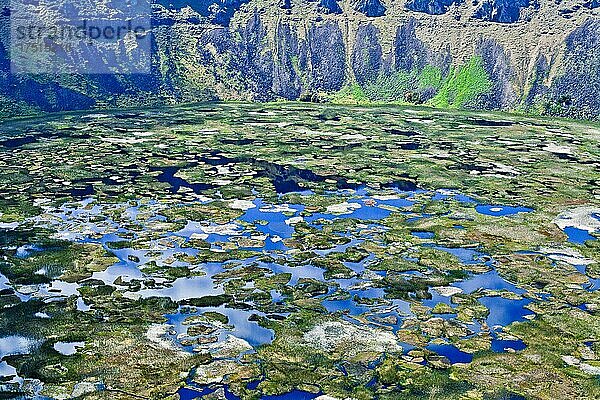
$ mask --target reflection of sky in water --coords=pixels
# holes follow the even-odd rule
[[[18,377],[16,369],[2,359],[7,356],[28,354],[41,344],[38,341],[25,337],[17,335],[0,337],[0,377],[14,377],[9,381],[14,382],[22,382],[22,379]]]
[[[272,236],[278,236],[282,238],[290,238],[294,231],[294,227],[284,222],[292,217],[276,210],[283,208],[289,208],[291,211],[285,213],[296,215],[305,208],[304,206],[298,205],[292,205],[285,207],[271,207],[260,199],[256,199],[254,203],[257,207],[247,210],[239,219],[246,222],[254,224],[258,232]],[[254,223],[261,220],[268,221],[267,225],[256,224]]]
[[[411,232],[411,234],[416,237],[422,239],[430,239],[434,237],[434,233],[433,232],[421,231],[415,231]]]
[[[213,243],[222,241],[226,241],[230,237],[238,237],[249,236],[249,232],[244,232],[243,228],[240,224],[232,223],[220,225],[215,223],[207,223],[192,221],[188,221],[186,226],[175,234],[189,239],[194,234],[208,235],[205,240],[209,243]]]
[[[16,256],[19,258],[26,258],[32,255],[37,252],[44,251],[44,249],[36,245],[31,244],[27,244],[27,245],[20,246],[16,251]]]
[[[360,315],[370,310],[370,308],[365,305],[360,305],[355,302],[352,298],[340,300],[325,300],[321,303],[327,310],[328,312],[347,311],[349,312],[349,315],[356,316]]]
[[[304,278],[310,278],[322,281],[324,280],[324,274],[325,270],[321,268],[308,264],[291,267],[292,266],[283,265],[275,263],[259,263],[259,266],[267,268],[276,274],[285,273],[289,273],[292,275],[290,281],[287,283],[292,286],[297,284],[299,279]]]
[[[585,289],[590,292],[594,292],[599,290],[600,288],[600,278],[589,278],[588,276],[589,282],[589,283],[583,285],[584,289]]]
[[[340,244],[327,249],[313,249],[312,251],[317,254],[321,256],[326,256],[327,254],[334,253],[340,253],[344,252],[349,248],[353,247],[363,242],[362,240],[354,238],[352,238],[348,243]]]
[[[337,218],[353,218],[363,220],[379,220],[388,217],[391,213],[391,211],[377,207],[361,205],[361,207],[357,209],[353,209],[351,212],[342,214],[326,213],[316,213],[304,219],[308,222],[311,223],[319,219],[331,220]],[[362,203],[354,199],[347,202],[360,204]]]
[[[371,254],[363,260],[359,262],[343,262],[343,265],[350,269],[355,273],[358,274],[362,274],[365,270],[365,265],[375,259],[375,255]]]
[[[91,310],[91,306],[86,304],[82,298],[80,297],[79,297],[76,304],[77,310],[84,312]]]
[[[524,316],[534,314],[524,307],[533,301],[529,299],[513,300],[497,297],[483,297],[478,299],[481,303],[489,309],[490,313],[486,319],[487,323],[490,327],[499,325],[504,326],[510,325],[513,322],[525,320]]]
[[[56,342],[53,346],[54,350],[55,350],[59,353],[67,356],[75,354],[80,348],[84,347],[85,343],[86,342]]]
[[[6,278],[0,271],[0,290],[7,289],[11,288],[10,287],[8,278]]]
[[[526,291],[517,287],[500,276],[496,270],[492,270],[485,273],[473,275],[464,281],[454,283],[450,286],[461,288],[465,293],[469,294],[479,289],[498,290],[504,290],[519,294],[524,294]]]
[[[394,316],[398,318],[399,324],[393,324],[393,332],[397,331],[402,320],[405,317],[413,315],[408,301],[397,299],[384,299],[385,292],[383,288],[368,287],[356,289],[352,289],[347,283],[343,288],[348,289],[349,294],[348,298],[336,299],[323,299],[322,304],[328,312],[341,312],[356,317],[369,312],[369,320],[373,320],[373,316],[382,317]],[[371,304],[369,301],[361,302],[360,298],[374,300],[379,299]],[[339,281],[361,281],[354,277],[352,280],[336,280]],[[381,321],[377,321],[377,324],[390,325]],[[353,318],[350,322],[357,323]],[[359,298],[356,302],[355,296]]]
[[[105,284],[112,285],[117,278],[122,277],[123,281],[127,282],[133,279],[144,279],[144,274],[136,266],[131,263],[119,263],[108,267],[105,271],[101,272],[94,272],[92,276],[93,279],[97,279],[103,281]]]
[[[588,231],[574,227],[569,226],[564,228],[564,232],[568,237],[568,241],[572,243],[579,244],[583,244],[589,240],[596,240],[596,238],[588,233]]]
[[[81,286],[77,283],[69,283],[58,280],[54,280],[49,284],[40,285],[39,290],[35,295],[37,297],[68,297],[72,296],[79,295],[78,288]]]
[[[476,203],[478,202],[471,197],[456,192],[452,190],[444,189],[436,191],[432,198],[433,201],[439,201],[447,199],[451,199],[463,203]]]
[[[38,343],[33,339],[17,335],[13,335],[0,338],[0,360],[6,356],[13,355],[28,354]]]
[[[511,349],[517,351],[525,349],[526,347],[525,343],[521,340],[510,340],[496,339],[492,339],[491,344],[491,350],[498,353],[504,352],[508,351],[505,349]]]
[[[446,344],[430,344],[425,347],[429,350],[446,357],[452,364],[459,363],[470,363],[474,357],[470,354],[462,351],[452,345]]]
[[[0,377],[14,377],[17,375],[17,371],[15,367],[8,365],[7,361],[3,361],[1,362],[0,363]]]
[[[266,235],[264,252],[277,252],[278,256],[289,257],[284,251],[289,250],[280,239],[291,238],[295,228],[288,220],[305,210],[305,206],[297,204],[271,205],[258,198],[253,201],[255,207],[246,210],[240,218],[226,225],[190,220],[182,230],[148,241],[148,250],[109,249],[106,242],[136,239],[141,233],[128,231],[106,216],[115,211],[120,219],[141,224],[144,230],[152,230],[154,223],[166,220],[158,214],[166,205],[154,202],[123,205],[97,205],[90,199],[61,207],[56,214],[59,222],[42,221],[47,225],[55,226],[64,233],[63,237],[79,241],[99,243],[121,260],[101,272],[95,272],[92,277],[111,285],[120,276],[125,282],[134,279],[144,280],[146,276],[137,267],[153,260],[159,266],[166,266],[165,261],[176,253],[183,253],[193,256],[199,251],[191,248],[180,248],[179,243],[186,241],[194,234],[207,235],[207,242],[212,243],[257,235]],[[412,315],[408,302],[401,300],[383,300],[384,290],[370,285],[370,279],[363,279],[366,265],[374,261],[376,256],[371,254],[360,262],[343,262],[358,276],[348,279],[332,279],[327,282],[348,292],[349,298],[339,300],[323,299],[322,304],[329,312],[344,311],[354,317],[367,313],[372,317],[397,316],[401,325],[403,316]],[[322,230],[322,225],[314,222],[320,219],[329,220],[351,218],[376,221],[389,216],[392,212],[384,207],[404,208],[413,206],[426,191],[404,191],[399,188],[387,188],[387,195],[371,197],[369,188],[361,187],[357,190],[343,190],[330,193],[344,198],[339,201],[351,204],[347,213],[325,212],[304,216],[304,221]],[[175,301],[225,293],[220,283],[217,287],[211,276],[223,271],[223,263],[207,263],[197,266],[206,272],[205,276],[176,279],[166,287],[146,288],[137,293],[144,298],[155,296],[168,297]],[[231,333],[255,345],[271,341],[273,332],[247,320],[255,311],[220,308],[200,308],[201,312],[211,310],[227,314],[235,329],[220,332],[221,339]],[[490,309],[489,325],[506,325],[531,313],[523,308],[530,300],[510,300],[497,297],[484,297],[479,300]],[[526,293],[500,277],[494,269],[482,274],[472,275],[466,280],[451,284],[468,294],[478,289],[505,290],[520,294]],[[288,273],[292,275],[288,285],[296,285],[301,278],[309,278],[324,281],[324,270],[308,263],[294,267],[279,263],[265,263],[254,259],[242,260],[242,265],[253,263],[274,273]],[[464,264],[483,264],[493,266],[494,261],[481,252],[471,248],[450,248],[428,243],[423,245],[453,254]],[[351,242],[314,252],[323,257],[333,252],[342,252],[371,238],[372,233],[362,233],[364,226],[355,231],[336,234],[348,237]],[[40,296],[79,296],[76,284],[70,284],[54,281],[50,286],[41,286]],[[476,205],[477,212],[494,216],[510,215],[533,210],[523,207]],[[469,204],[477,203],[474,199],[449,190],[439,190],[430,197],[435,201],[453,200]],[[432,299],[423,301],[424,305],[432,306],[439,302],[450,304],[450,300],[431,289]],[[456,359],[464,356],[450,344],[437,348]],[[37,250],[34,245],[20,247],[18,254],[24,257]],[[181,324],[186,315],[169,316],[170,322],[185,331]],[[434,233],[413,231],[411,235],[423,239],[433,239]],[[365,299],[382,299],[370,305],[354,301],[355,296]],[[281,302],[286,298],[279,292],[270,290],[274,302]],[[91,308],[78,297],[77,308],[85,312]],[[410,221],[431,216],[411,212]],[[9,281],[0,273],[0,288],[8,287]],[[371,224],[368,228],[379,232],[387,228]],[[188,266],[184,261],[174,261],[171,266]],[[386,271],[374,272],[385,277]],[[263,225],[255,222],[268,221]],[[499,340],[495,346],[503,345]],[[99,219],[92,223],[90,218]],[[592,285],[599,286],[595,280]]]
[[[269,292],[274,303],[282,302],[285,298],[279,291],[273,289],[269,291]]]
[[[176,302],[186,299],[197,298],[210,295],[218,295],[224,293],[222,287],[214,287],[212,278],[205,276],[200,277],[182,278],[176,279],[171,285],[170,287],[155,289],[145,289],[138,292],[143,298],[156,297],[168,297]]]
[[[478,213],[491,216],[507,216],[514,215],[520,213],[528,213],[533,211],[533,209],[525,207],[517,206],[490,205],[489,205],[477,205],[475,209]]]
[[[382,204],[399,208],[410,207],[414,205],[414,201],[409,200],[405,198],[398,198],[392,199],[384,198],[384,199],[378,198],[380,199],[376,199],[377,206]]]
[[[515,300],[506,299],[499,297],[483,297],[479,299],[490,311],[487,321],[490,326],[497,325],[505,326],[515,321],[523,320],[524,315],[533,314],[528,310],[522,308],[532,301],[527,299]],[[495,290],[504,290],[521,295],[527,292],[517,287],[511,283],[500,277],[496,270],[492,270],[482,274],[473,275],[466,280],[451,284],[450,286],[462,289],[464,293],[470,294],[480,289]],[[451,302],[450,297],[440,295],[435,289],[429,289],[433,299],[423,300],[423,304],[429,307],[433,307],[438,303],[444,303],[456,307]],[[450,315],[441,315],[446,319]]]
[[[456,306],[451,303],[451,297],[449,296],[443,296],[436,291],[435,289],[431,288],[428,290],[432,297],[431,299],[423,299],[422,302],[423,305],[433,308],[436,304],[440,303],[444,303],[449,305],[453,307],[453,308]]]
[[[590,292],[594,292],[600,289],[600,278],[591,278],[587,273],[587,266],[585,265],[574,265],[578,272],[587,276],[589,282],[582,285],[584,289]]]
[[[274,337],[273,331],[262,327],[255,321],[249,321],[250,316],[254,314],[264,316],[264,314],[255,310],[246,310],[229,308],[224,306],[218,307],[205,307],[199,308],[199,313],[187,314],[178,313],[166,315],[167,323],[172,326],[178,334],[185,334],[191,325],[184,325],[182,321],[191,316],[201,315],[203,313],[211,311],[226,315],[229,319],[228,325],[232,325],[233,329],[219,329],[219,340],[225,340],[228,335],[232,335],[238,338],[245,340],[253,346],[258,346],[272,341]]]

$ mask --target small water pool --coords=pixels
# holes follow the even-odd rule
[[[517,206],[491,205],[477,205],[475,208],[478,213],[486,215],[498,217],[501,216],[509,216],[514,215],[520,213],[528,213],[533,211],[533,209],[525,207]]]

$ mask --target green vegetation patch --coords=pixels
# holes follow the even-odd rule
[[[483,62],[482,58],[477,56],[470,59],[468,63],[460,67],[451,69],[448,77],[441,87],[437,95],[430,102],[433,106],[445,108],[461,108],[478,97],[478,96],[487,92],[492,88],[492,83],[483,66]]]

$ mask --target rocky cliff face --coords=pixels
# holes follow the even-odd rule
[[[403,101],[447,107],[513,110],[542,114],[594,119],[600,115],[600,4],[594,0],[425,0],[289,0],[278,2],[262,0],[177,0],[154,4],[153,23],[153,74],[134,76],[15,76],[8,73],[6,28],[0,31],[5,39],[0,47],[0,103],[3,115],[109,106],[162,104],[212,99],[266,101],[279,99],[320,101],[325,99],[354,102],[383,101]],[[0,23],[5,27],[9,16],[3,11]]]

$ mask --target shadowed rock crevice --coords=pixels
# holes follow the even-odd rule
[[[600,7],[600,0],[587,0],[583,5],[588,8],[591,9],[597,8]]]
[[[525,107],[532,112],[539,103],[543,102],[543,99],[548,97],[549,93],[549,89],[545,83],[548,78],[550,67],[549,60],[541,53],[537,58],[530,88],[525,99]]]
[[[382,48],[379,42],[378,37],[379,30],[371,24],[366,25],[362,25],[358,28],[356,40],[352,57],[352,66],[353,72],[358,83],[362,85],[375,81],[377,78],[381,69],[382,61]]]
[[[581,118],[592,118],[598,115],[600,108],[600,68],[600,53],[598,49],[600,42],[600,21],[591,19],[581,27],[577,29],[567,37],[562,71],[560,77],[554,80],[551,86],[551,96],[553,104],[547,106],[547,112],[552,114],[569,115],[575,115]]]
[[[297,99],[301,92],[301,84],[297,70],[299,68],[298,61],[298,40],[296,35],[288,24],[280,23],[277,30],[275,41],[275,62],[273,68],[273,83],[272,90],[276,95],[289,100]]]
[[[219,0],[221,1],[207,0],[156,0],[156,3],[175,10],[180,10],[186,7],[190,7],[199,14],[204,17],[205,17],[212,23],[224,26],[228,26],[234,14],[244,4],[249,2],[251,0]]]
[[[341,89],[345,83],[346,79],[346,52],[342,32],[338,24],[333,21],[328,21],[323,24],[311,26],[308,32],[308,40],[309,59],[311,70],[311,78],[310,87],[315,90],[336,91]]]
[[[492,84],[491,90],[479,97],[476,101],[476,108],[480,107],[488,109],[506,109],[516,102],[517,96],[513,88],[514,76],[514,71],[510,64],[510,59],[501,45],[491,39],[487,39],[478,42],[476,53],[481,57],[485,71]]]
[[[531,6],[535,9],[539,8],[538,0],[485,0],[477,10],[474,15],[474,18],[501,23],[512,23],[518,21],[521,17],[521,10]]]
[[[405,7],[412,11],[423,12],[429,14],[435,15],[439,15],[444,14],[449,11],[450,7],[454,4],[462,4],[465,0],[408,0]]]
[[[395,66],[396,70],[408,71],[416,70],[420,70],[425,66],[427,59],[427,49],[424,43],[416,37],[415,29],[417,25],[417,20],[411,17],[410,20],[405,24],[399,27],[396,33],[395,44]]]
[[[338,0],[320,0],[320,1],[317,8],[318,11],[325,14],[341,14],[342,10],[340,6],[337,1]]]
[[[364,14],[369,17],[379,17],[384,15],[386,11],[385,5],[379,0],[353,0],[352,5],[353,9]]]
[[[266,29],[257,11],[247,22],[245,27],[240,33],[242,38],[241,45],[241,59],[243,64],[240,70],[246,77],[245,81],[248,82],[250,91],[255,94],[257,100],[268,100],[272,98],[271,90],[273,77],[273,58],[271,50],[264,47],[264,42],[267,37]]]

